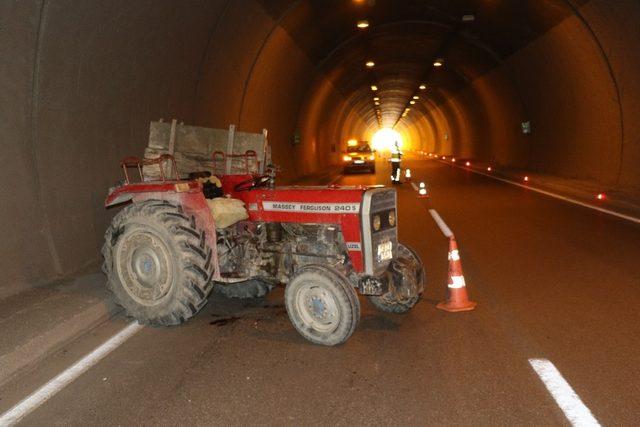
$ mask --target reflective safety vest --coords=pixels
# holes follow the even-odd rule
[[[393,162],[400,162],[402,153],[397,149],[393,149],[391,155],[390,161]]]

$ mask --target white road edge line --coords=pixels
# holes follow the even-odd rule
[[[450,238],[453,236],[453,233],[435,209],[429,209],[429,212],[440,229],[444,235],[445,237]]]
[[[338,174],[335,178],[330,181],[328,185],[333,185],[343,177],[343,174]]]
[[[528,185],[524,185],[514,181],[497,177],[493,175],[481,172],[472,168],[469,168],[457,165],[452,165],[460,169],[465,170],[497,180],[503,182],[523,188],[554,198],[591,209],[629,221],[640,224],[640,218],[638,218],[600,207],[575,199],[557,194]],[[451,165],[452,164],[439,160],[440,163]]]
[[[12,426],[49,399],[85,372],[143,328],[143,326],[134,321],[97,348],[43,386],[9,410],[0,416],[0,426]]]
[[[601,426],[595,418],[591,412],[584,404],[579,397],[557,369],[552,362],[546,359],[529,359],[529,363],[538,375],[572,426],[578,427],[589,426]]]

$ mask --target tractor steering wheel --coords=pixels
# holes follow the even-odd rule
[[[234,186],[234,191],[247,191],[255,188],[262,187],[269,183],[271,177],[268,175],[261,175],[241,182]]]

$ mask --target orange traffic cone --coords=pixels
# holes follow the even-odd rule
[[[448,284],[446,301],[437,304],[437,308],[450,312],[470,311],[476,307],[477,303],[469,301],[466,289],[466,286],[461,264],[460,257],[455,237],[451,235],[450,239],[448,259],[449,261]]]

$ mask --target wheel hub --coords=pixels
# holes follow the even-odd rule
[[[299,291],[296,300],[296,304],[299,312],[305,323],[313,329],[324,332],[335,330],[339,323],[339,309],[333,294],[324,288],[316,286],[312,284],[305,284]]]
[[[166,295],[171,287],[172,277],[172,263],[167,246],[159,236],[152,232],[146,231],[139,231],[123,236],[116,249],[116,262],[118,275],[126,291],[138,302],[147,305],[151,305]]]

